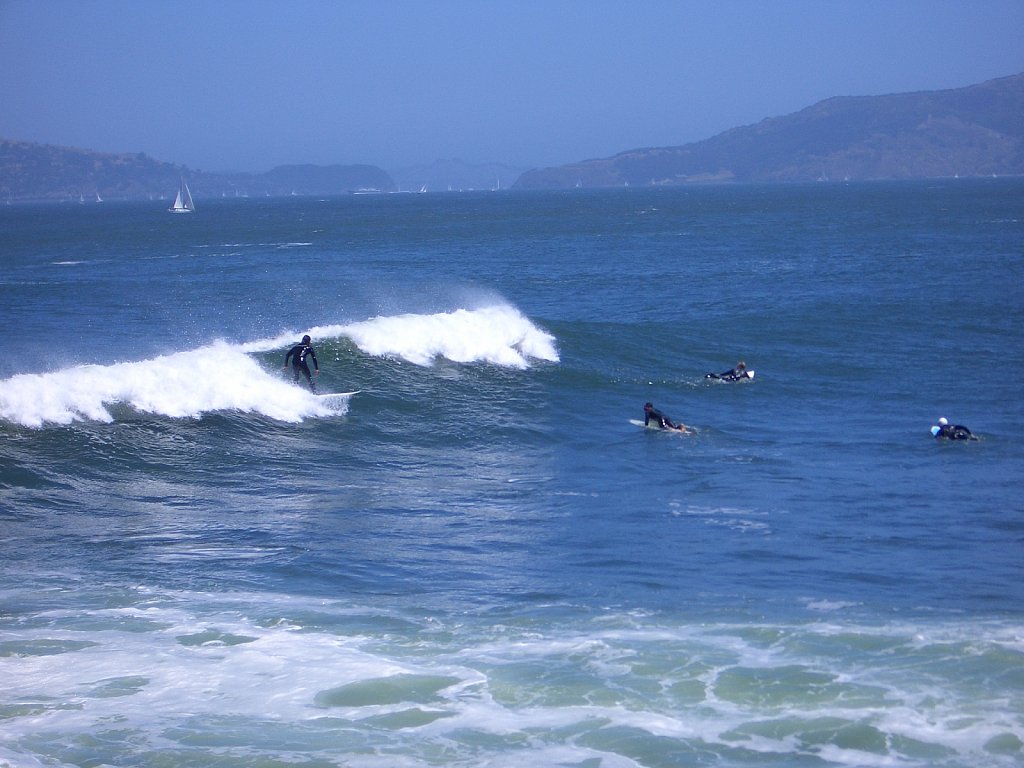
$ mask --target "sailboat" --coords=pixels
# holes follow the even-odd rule
[[[195,208],[190,192],[186,183],[181,178],[179,189],[173,205],[168,211],[175,213],[189,213],[193,212]]]

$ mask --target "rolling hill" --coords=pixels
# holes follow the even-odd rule
[[[98,195],[105,199],[137,199],[173,197],[182,176],[187,180],[194,197],[311,195],[339,194],[365,188],[389,190],[395,186],[389,175],[374,165],[341,165],[321,166],[305,165],[281,166],[264,173],[208,173],[156,160],[142,153],[120,154],[97,153],[89,150],[0,139],[0,201],[91,199]]]
[[[630,150],[608,158],[528,171],[514,185],[521,189],[682,184],[700,182],[791,182],[821,180],[903,179],[963,176],[1024,175],[1024,73],[958,89],[877,96],[831,98],[793,114],[726,131],[710,139],[681,146]]]

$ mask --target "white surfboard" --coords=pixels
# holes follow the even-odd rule
[[[657,421],[652,420],[645,424],[643,420],[635,419],[629,419],[630,423],[639,427],[662,432],[681,434],[689,434],[695,431],[695,427],[687,427],[683,430],[668,428],[662,428]]]
[[[353,392],[329,393],[317,393],[318,397],[326,398],[333,397],[348,397],[352,396],[361,392],[361,390],[351,391]]]

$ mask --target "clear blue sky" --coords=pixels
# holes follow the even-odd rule
[[[700,0],[404,0],[212,0],[208,2],[117,0],[0,0],[0,137],[108,151],[139,152],[196,169],[260,171],[285,163],[370,163],[390,170],[447,157],[528,167],[560,164],[640,147],[679,145],[775,115],[789,114],[824,98],[959,87],[1024,71],[1024,0]]]

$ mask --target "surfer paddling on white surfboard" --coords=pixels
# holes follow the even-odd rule
[[[661,429],[671,429],[686,432],[687,428],[683,423],[677,424],[662,413],[654,408],[651,402],[644,403],[644,426],[648,426],[651,421],[656,422]]]
[[[293,370],[293,380],[297,383],[299,379],[300,373],[304,375],[312,392],[316,394],[316,388],[308,365],[306,361],[307,356],[312,359],[317,377],[319,373],[318,362],[311,343],[310,335],[305,335],[300,343],[293,346],[286,355],[283,369],[287,369],[290,358]]]
[[[745,379],[753,379],[754,371],[748,371],[744,361],[739,361],[734,368],[721,374],[711,373],[705,374],[705,378],[732,382],[739,381]]]

